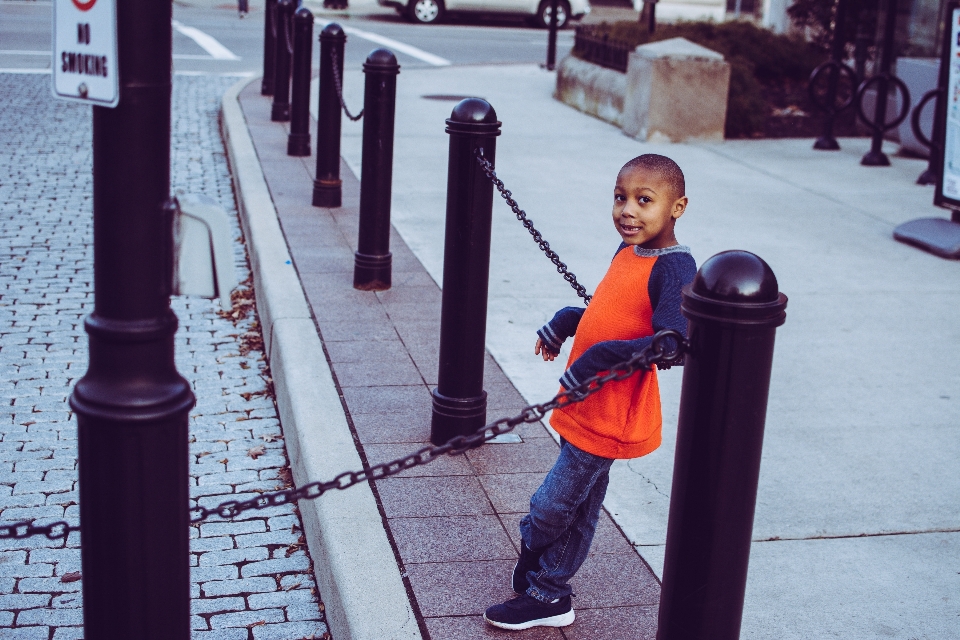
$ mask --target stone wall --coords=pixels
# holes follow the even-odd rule
[[[720,54],[682,38],[675,38],[639,46],[630,55],[626,74],[570,56],[564,59],[558,67],[555,98],[584,112],[621,127],[625,134],[643,141],[676,142],[693,139],[722,142],[729,89],[730,66]]]

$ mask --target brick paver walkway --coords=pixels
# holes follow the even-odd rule
[[[604,512],[591,555],[574,581],[577,623],[565,629],[535,629],[514,634],[489,628],[480,617],[486,607],[513,596],[509,581],[518,552],[518,524],[532,494],[554,462],[559,448],[540,423],[518,427],[522,444],[490,444],[459,457],[448,457],[376,483],[376,494],[426,634],[436,640],[497,637],[611,640],[654,638],[660,586],[656,578]],[[437,382],[440,304],[440,290],[397,233],[392,233],[393,288],[377,293],[353,290],[352,280],[358,218],[359,184],[343,164],[344,208],[318,209],[310,206],[315,158],[292,158],[286,155],[286,127],[270,122],[270,103],[252,82],[241,95],[241,103],[297,269],[312,309],[363,456],[371,463],[384,462],[417,449],[429,440],[430,390]],[[526,403],[489,355],[484,372],[489,402],[488,418],[517,413]]]
[[[0,522],[68,520],[77,524],[76,424],[65,399],[87,366],[87,338],[81,321],[92,309],[92,170],[90,108],[51,99],[48,75],[0,75],[0,243]],[[195,298],[174,299],[173,306],[181,322],[176,341],[178,370],[190,381],[199,402],[191,415],[191,494],[206,506],[275,489],[289,477],[284,447],[250,292],[237,297],[236,317],[221,317],[212,302]],[[246,514],[235,522],[210,522],[191,529],[193,639],[198,640],[240,640],[322,638],[327,631],[301,531],[300,515],[290,505]],[[16,541],[0,541],[0,639],[65,640],[83,638],[79,538],[74,532],[65,543],[37,537]],[[241,279],[250,274],[239,228],[229,172],[218,127],[219,98],[234,78],[176,77],[173,97],[172,188],[179,193],[203,193],[216,199],[233,214],[236,265]]]

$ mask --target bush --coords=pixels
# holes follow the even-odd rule
[[[722,54],[732,67],[725,130],[726,137],[748,137],[762,134],[769,109],[765,95],[768,89],[790,84],[805,82],[815,67],[826,59],[823,49],[815,45],[793,37],[775,34],[743,20],[720,23],[708,22],[682,22],[658,25],[655,34],[647,33],[646,25],[630,21],[605,23],[592,27],[598,35],[608,34],[610,40],[620,41],[632,48],[640,44],[678,37],[682,37]]]

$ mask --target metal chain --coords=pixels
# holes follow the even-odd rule
[[[483,156],[483,149],[479,148],[475,151],[477,160],[488,179],[492,182],[517,218],[529,232],[541,250],[555,266],[557,270],[588,306],[592,297],[578,281],[576,277],[559,258],[558,254],[550,248],[549,244],[535,227],[524,211],[520,209],[518,204],[512,197],[512,192],[506,189],[503,181],[498,178],[492,163]]]
[[[515,416],[494,421],[465,436],[458,436],[442,445],[422,448],[406,456],[359,471],[345,472],[326,482],[318,481],[293,489],[261,495],[244,501],[226,501],[212,508],[198,506],[191,509],[191,523],[199,523],[214,515],[224,518],[231,518],[251,509],[261,509],[306,499],[315,499],[331,490],[344,490],[358,483],[385,478],[411,468],[427,464],[443,455],[457,455],[480,446],[492,438],[512,430],[519,424],[536,422],[543,419],[550,410],[569,404],[581,402],[597,392],[610,381],[626,379],[637,371],[647,372],[651,366],[662,361],[674,361],[686,351],[687,343],[683,335],[673,330],[663,330],[654,336],[649,346],[629,359],[613,366],[604,374],[594,375],[575,387],[560,393],[547,402],[528,406]],[[669,341],[675,344],[668,350]]]
[[[649,346],[629,359],[613,366],[604,374],[594,375],[575,387],[560,393],[547,402],[528,406],[515,416],[494,421],[465,436],[457,436],[441,446],[424,447],[406,456],[362,470],[344,472],[330,480],[310,483],[298,488],[263,494],[257,497],[241,501],[226,501],[212,508],[197,506],[190,509],[190,523],[196,524],[216,515],[226,520],[247,511],[294,503],[302,499],[315,499],[331,490],[343,490],[362,482],[389,477],[411,468],[427,464],[444,455],[457,455],[478,447],[494,437],[512,430],[519,424],[536,422],[543,419],[549,411],[568,404],[581,402],[597,392],[608,382],[625,379],[639,371],[646,373],[655,364],[676,360],[683,355],[688,345],[683,335],[673,330],[662,330],[654,336]],[[62,521],[43,526],[34,526],[28,521],[0,527],[0,539],[25,537],[42,534],[51,539],[64,538],[69,532],[81,529]],[[674,346],[668,348],[671,340]]]
[[[286,35],[286,48],[290,56],[293,56],[294,52],[293,39],[293,14],[286,14],[284,21],[284,28]]]
[[[66,521],[59,521],[45,525],[39,526],[35,526],[29,521],[25,521],[10,525],[0,525],[0,539],[20,539],[38,535],[44,535],[51,540],[66,538],[69,533],[73,531],[79,531],[81,527],[69,525]]]
[[[355,117],[351,114],[346,105],[343,97],[342,88],[342,82],[339,70],[339,61],[335,47],[331,47],[332,67],[337,95],[344,113],[352,121],[358,121],[363,117],[364,113],[363,108]]]

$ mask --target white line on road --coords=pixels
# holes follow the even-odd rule
[[[9,55],[38,56],[48,57],[52,55],[50,51],[11,50],[0,50],[0,55]],[[172,54],[173,59],[190,60],[211,60],[216,59],[209,55],[177,54]]]
[[[241,59],[228,49],[212,36],[196,28],[183,25],[180,21],[172,20],[172,27],[182,34],[192,39],[198,45],[210,54],[214,59],[221,60],[239,60]]]
[[[254,77],[259,74],[253,71],[241,72],[231,72],[223,73],[200,71],[174,71],[173,75],[178,76],[198,76],[248,78]],[[51,74],[51,68],[0,68],[0,74]]]
[[[0,68],[0,73],[9,74],[51,74],[51,68]]]
[[[349,27],[341,27],[346,34],[351,35],[385,46],[396,52],[400,52],[423,61],[434,66],[449,66],[452,64],[449,60],[422,50],[418,48],[378,34]],[[321,28],[321,29],[332,22],[316,18],[314,23]]]

